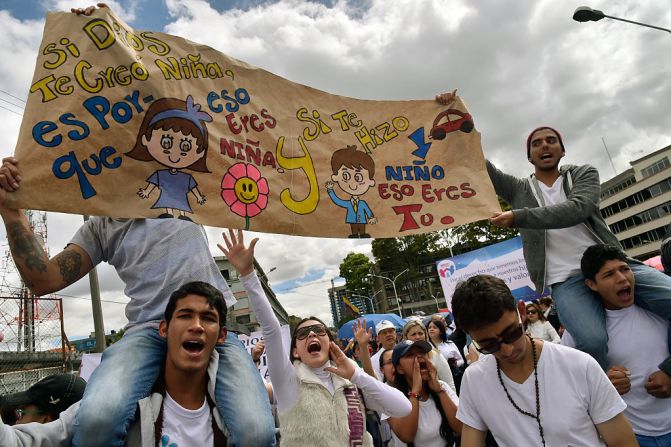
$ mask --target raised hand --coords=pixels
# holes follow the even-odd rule
[[[255,363],[258,363],[265,350],[265,341],[262,339],[256,343],[252,349],[251,354],[252,358]]]
[[[497,212],[492,215],[489,220],[492,225],[502,228],[508,228],[514,226],[514,215],[512,211],[507,211],[502,213],[501,212]]]
[[[456,89],[451,92],[448,92],[436,95],[435,100],[441,104],[444,105],[448,106],[453,103],[456,98],[456,95],[457,89]]]
[[[359,319],[354,323],[353,328],[354,336],[358,343],[361,348],[362,349],[366,348],[366,350],[372,336],[372,327],[366,330],[366,319]]]
[[[438,375],[437,370],[430,359],[431,358],[425,357],[426,366],[428,370],[429,377],[429,381],[428,383],[429,387],[433,392],[438,393],[442,390],[442,388],[438,379]]]
[[[86,8],[71,8],[71,12],[80,15],[90,16],[96,8],[95,6],[90,6]],[[104,8],[108,6],[104,3],[97,3],[98,8]]]
[[[413,382],[411,391],[417,394],[421,393],[423,386],[423,381],[421,375],[419,356],[416,356],[413,363]]]
[[[350,381],[356,370],[357,366],[355,362],[348,358],[335,342],[330,342],[329,350],[330,352],[330,357],[335,366],[336,367],[326,367],[323,369]]]
[[[233,229],[228,229],[228,238],[225,231],[222,234],[226,247],[221,244],[216,244],[225,255],[228,260],[236,269],[240,275],[244,276],[254,271],[254,251],[258,238],[253,239],[250,243],[249,247],[245,247],[244,242],[243,230],[234,231]]]

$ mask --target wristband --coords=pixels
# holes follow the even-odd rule
[[[407,393],[408,397],[413,397],[419,400],[420,396],[419,397],[418,393],[417,393],[410,391]]]

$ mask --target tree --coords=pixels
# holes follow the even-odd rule
[[[367,276],[370,272],[372,265],[371,261],[365,254],[350,252],[340,265],[340,276],[346,280],[346,288],[348,291],[362,294],[367,294],[370,289],[370,284]]]

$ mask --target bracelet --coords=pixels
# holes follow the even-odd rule
[[[417,393],[410,391],[407,393],[408,397],[413,397],[419,400],[420,398],[421,397]]]

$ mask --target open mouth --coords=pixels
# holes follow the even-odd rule
[[[197,355],[201,353],[203,351],[204,347],[204,343],[200,341],[196,340],[188,340],[184,342],[183,341],[182,346],[189,354],[193,355]]]
[[[321,345],[319,341],[317,340],[313,340],[309,342],[307,346],[307,350],[308,354],[310,354],[317,353],[321,351]]]
[[[631,296],[631,288],[632,287],[628,286],[617,291],[617,296],[622,300],[628,300]]]
[[[428,369],[426,361],[427,360],[421,359],[417,362],[419,363],[420,373],[428,373]]]
[[[543,153],[545,154],[541,154],[540,159],[543,160],[551,159],[553,157],[552,154],[548,153]]]

